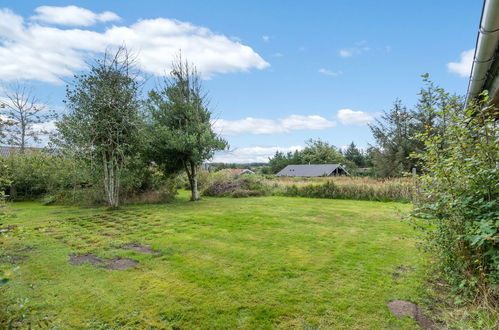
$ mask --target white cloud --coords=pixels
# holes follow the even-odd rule
[[[460,55],[460,61],[458,62],[451,62],[447,64],[447,69],[448,67],[449,72],[455,73],[462,77],[469,77],[471,71],[474,55],[475,49],[469,49],[471,50],[463,51]]]
[[[359,55],[366,52],[370,50],[370,48],[367,44],[367,41],[363,40],[358,42],[352,47],[344,48],[339,50],[339,55],[344,58],[351,57],[355,55]]]
[[[356,111],[349,109],[341,109],[337,112],[337,116],[341,123],[345,125],[365,125],[372,121],[374,118],[375,114],[371,114],[361,111]]]
[[[101,53],[110,47],[116,47],[126,44],[129,49],[137,53],[140,66],[147,74],[162,75],[169,70],[173,56],[181,49],[184,57],[195,64],[205,79],[214,74],[247,71],[254,68],[263,69],[269,66],[253,49],[221,34],[216,34],[207,28],[176,20],[161,18],[140,20],[129,26],[112,26],[101,32],[83,29],[64,29],[40,25],[32,21],[25,22],[23,18],[8,9],[0,9],[0,79],[7,81],[22,79],[30,79],[53,83],[61,83],[61,78],[72,76],[74,72],[85,68],[88,56]]]
[[[118,21],[121,18],[115,13],[108,11],[98,14],[86,9],[71,5],[71,6],[62,7],[48,6],[41,6],[36,8],[35,11],[37,15],[30,17],[34,20],[47,23],[70,26],[90,26],[100,22]]]
[[[275,120],[271,119],[257,118],[249,117],[239,120],[233,120],[235,121],[220,119],[213,121],[213,126],[214,130],[221,134],[226,136],[242,134],[285,134],[295,130],[322,130],[336,126],[336,123],[320,116],[314,115],[309,116],[295,115],[291,115],[287,117]]]
[[[345,49],[341,49],[339,52],[340,56],[343,57],[348,57],[352,56],[352,52],[349,50]]]
[[[280,151],[285,153],[289,152],[293,152],[297,150],[303,150],[305,147],[297,145],[299,146],[283,147],[279,147],[275,146],[269,147],[260,147],[262,146],[251,147],[239,148],[229,151],[220,152],[216,153],[212,161],[213,162],[236,163],[268,162],[268,159],[274,155],[276,151]]]
[[[32,128],[36,131],[42,131],[46,132],[51,133],[56,131],[56,120],[50,120],[50,121],[34,124]]]
[[[336,77],[342,74],[342,71],[333,71],[323,68],[322,68],[318,70],[318,72],[329,76]]]
[[[275,52],[273,56],[276,57],[282,57],[285,55],[279,52],[276,52],[276,54]]]
[[[266,35],[265,35],[261,37],[263,38],[262,39],[267,42],[270,40],[270,37]]]

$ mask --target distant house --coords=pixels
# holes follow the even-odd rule
[[[309,165],[288,165],[282,170],[276,174],[276,176],[293,177],[315,177],[328,176],[349,175],[348,171],[340,164],[311,164]]]
[[[235,176],[239,176],[249,174],[255,174],[254,172],[248,169],[228,169],[229,172]]]

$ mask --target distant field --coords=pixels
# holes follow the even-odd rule
[[[176,202],[164,205],[129,206],[117,211],[49,206],[42,206],[36,203],[17,203],[12,206],[17,216],[7,220],[28,230],[23,239],[7,238],[6,250],[11,257],[0,256],[0,260],[16,264],[19,268],[10,282],[0,288],[0,304],[27,298],[27,309],[48,317],[51,326],[63,328],[87,327],[94,328],[247,328],[368,328],[375,329],[395,327],[418,328],[409,317],[398,320],[389,313],[386,303],[394,298],[420,302],[422,293],[422,257],[415,247],[414,233],[409,226],[400,220],[400,212],[408,211],[408,204],[281,197],[227,198],[207,198],[198,202],[188,202],[183,193]]]

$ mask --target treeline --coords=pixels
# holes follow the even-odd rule
[[[394,177],[401,177],[415,169],[421,174],[422,168],[421,160],[414,156],[425,151],[426,147],[422,138],[424,134],[434,134],[444,129],[445,121],[439,114],[451,107],[463,107],[462,98],[454,95],[450,95],[428,79],[428,75],[423,75],[424,86],[419,92],[419,98],[417,104],[410,109],[397,99],[391,108],[369,125],[375,142],[364,150],[360,149],[352,142],[344,151],[324,141],[318,140],[309,140],[305,149],[301,151],[283,153],[278,151],[269,160],[268,167],[264,168],[264,173],[275,174],[287,165],[294,164],[317,164],[340,163],[346,166],[350,172],[356,175],[368,175],[381,178]],[[360,168],[364,170],[356,170]]]
[[[19,153],[1,160],[0,176],[10,181],[10,191],[25,197],[32,197],[44,192],[72,188],[74,193],[77,189],[94,188],[110,207],[119,207],[125,193],[164,189],[170,195],[172,177],[181,172],[186,172],[193,200],[199,199],[198,184],[198,172],[201,164],[212,157],[215,151],[226,149],[227,142],[215,134],[211,125],[211,113],[208,107],[207,96],[195,67],[182,58],[180,53],[173,61],[170,74],[164,77],[155,89],[148,91],[146,97],[142,98],[143,76],[135,65],[133,57],[124,46],[116,51],[95,59],[87,72],[77,74],[66,87],[66,97],[64,101],[67,111],[56,123],[57,130],[53,135],[48,150],[43,154],[30,151],[26,148],[28,139],[37,140],[42,132],[34,130],[43,114],[34,99],[29,99],[22,93],[3,106],[10,120],[1,122],[2,134],[10,144],[19,147]],[[29,103],[15,102],[26,98]]]

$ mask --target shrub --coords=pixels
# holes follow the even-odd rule
[[[261,196],[266,194],[263,178],[255,175],[248,175],[236,176],[228,171],[224,171],[222,170],[211,175],[210,179],[209,179],[203,192],[203,195],[208,196],[244,197],[257,196]]]
[[[98,187],[89,187],[81,188],[82,187],[74,189],[63,189],[57,190],[51,193],[44,196],[41,201],[44,205],[57,204],[65,205],[84,206],[98,206],[103,205],[105,201],[103,193],[102,188]]]
[[[66,189],[87,184],[91,179],[90,171],[79,161],[75,158],[63,155],[53,155],[43,151],[34,151],[23,154],[17,152],[5,157],[0,157],[0,177],[4,178],[10,181],[9,188],[11,197],[19,199],[32,199],[40,196],[48,192],[52,192],[61,189]]]
[[[497,305],[499,278],[499,170],[497,163],[499,152],[499,134],[496,120],[499,116],[497,109],[476,105],[470,106],[465,110],[451,101],[441,112],[434,113],[444,124],[440,131],[434,130],[422,135],[427,151],[419,156],[424,162],[425,174],[421,177],[418,194],[415,202],[414,223],[425,232],[426,243],[425,248],[434,254],[445,277],[457,293],[470,297],[479,297]]]

